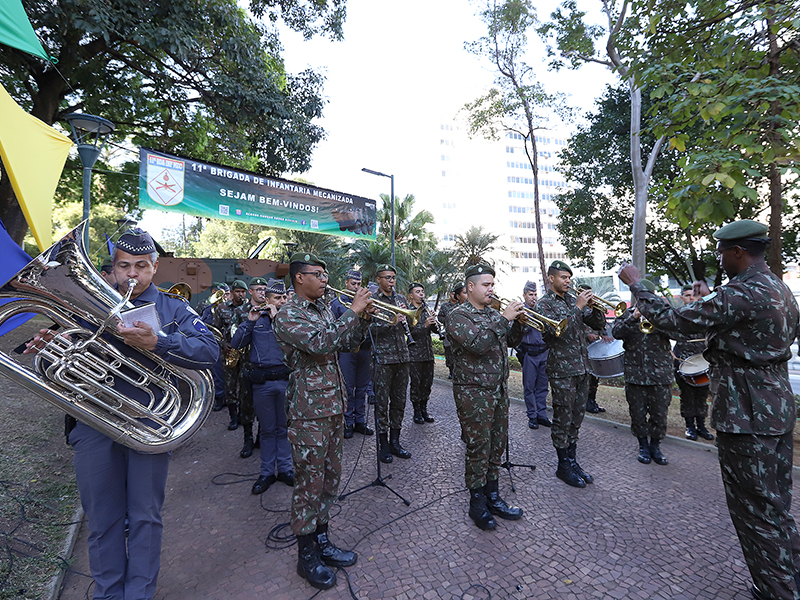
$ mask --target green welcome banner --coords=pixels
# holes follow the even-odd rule
[[[163,153],[146,148],[140,148],[139,202],[140,208],[255,224],[267,227],[291,229],[349,237],[376,239],[376,204],[373,200],[273,177],[269,177]]]

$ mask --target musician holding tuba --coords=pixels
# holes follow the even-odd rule
[[[374,343],[373,364],[373,385],[375,396],[375,407],[379,430],[379,459],[385,463],[392,463],[393,455],[407,460],[412,455],[399,443],[409,381],[409,349],[406,334],[407,323],[404,315],[398,315],[394,325],[376,319],[371,327],[372,337]],[[378,267],[376,278],[379,289],[371,296],[374,300],[408,309],[406,299],[395,293],[396,277],[396,268],[389,264],[383,264]]]
[[[412,308],[421,309],[421,317],[414,326],[410,328],[411,335],[415,343],[409,347],[410,396],[414,412],[413,422],[417,424],[430,423],[434,422],[434,418],[428,413],[428,403],[432,387],[434,372],[434,356],[431,337],[432,333],[438,332],[435,313],[429,309],[425,303],[425,290],[423,284],[416,282],[411,282],[408,295]]]
[[[509,401],[507,387],[509,368],[507,347],[520,344],[525,327],[516,319],[522,314],[522,303],[513,301],[508,303],[501,314],[490,307],[493,300],[495,270],[486,264],[468,266],[465,275],[468,300],[450,313],[446,327],[454,357],[453,393],[465,444],[465,482],[470,494],[469,516],[481,530],[492,530],[496,528],[495,516],[509,520],[516,520],[522,517],[522,509],[508,505],[499,495],[498,477],[504,451],[508,442],[508,421]]]
[[[548,326],[544,328],[543,336],[550,349],[546,369],[552,394],[553,418],[551,437],[558,456],[558,468],[555,475],[570,486],[582,488],[593,481],[593,477],[582,470],[576,459],[578,433],[584,417],[589,383],[589,371],[586,332],[586,325],[596,330],[605,328],[605,313],[588,307],[594,296],[590,290],[585,290],[576,295],[569,293],[571,287],[572,269],[564,262],[556,259],[547,270],[550,288],[536,306],[536,312],[555,320],[567,319],[568,325],[560,336],[556,336],[554,330]]]
[[[125,598],[153,599],[160,563],[162,529],[161,511],[164,500],[170,453],[144,454],[120,444],[79,421],[69,434],[68,441],[75,451],[74,466],[82,505],[88,519],[90,567],[95,584],[94,597],[121,600]],[[117,325],[124,344],[108,333],[101,336],[127,355],[131,355],[131,347],[152,352],[174,365],[195,370],[211,368],[219,353],[217,343],[195,311],[186,302],[160,292],[151,281],[158,268],[157,252],[151,236],[140,229],[134,229],[121,236],[112,252],[115,277],[119,282],[136,281],[130,300],[136,306],[154,302],[163,330],[157,333],[147,324],[135,320],[132,327]],[[145,403],[143,391],[120,380],[114,388],[134,400]],[[37,353],[54,336],[45,329],[28,346],[26,353]],[[124,294],[127,290],[124,283],[119,291]],[[126,518],[129,523],[126,537]]]
[[[672,396],[673,370],[670,337],[657,329],[645,334],[640,328],[641,316],[638,308],[629,308],[623,315],[615,320],[612,331],[614,338],[622,340],[624,345],[624,369],[625,391],[631,422],[631,432],[639,441],[638,459],[639,463],[666,465],[668,461],[661,451],[660,444],[666,435],[668,410]],[[650,280],[643,280],[642,285],[651,292],[655,292],[655,286]]]
[[[244,305],[248,286],[242,280],[235,280],[231,286],[231,298],[220,305],[214,313],[213,325],[222,333],[223,338],[220,343],[224,361],[224,375],[226,398],[230,419],[228,430],[234,430],[238,428],[239,388],[239,372],[240,368],[237,351],[232,348],[230,344],[235,312]]]

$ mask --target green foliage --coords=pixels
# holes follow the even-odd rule
[[[444,356],[444,348],[442,340],[438,337],[432,335],[431,342],[432,340],[433,351],[435,356]]]
[[[105,238],[105,234],[113,239],[117,228],[117,220],[125,217],[124,213],[117,207],[110,205],[100,205],[93,208],[89,231],[89,246],[88,251],[93,263],[99,266],[108,254]],[[83,208],[82,201],[75,202],[64,202],[55,207],[53,213],[53,239],[58,240],[79,224],[83,219]],[[32,256],[39,255],[37,249]]]
[[[454,251],[457,263],[462,271],[469,265],[484,263],[490,264],[494,266],[494,262],[490,260],[489,255],[496,251],[504,251],[507,249],[502,246],[496,244],[501,236],[488,232],[484,231],[483,227],[479,227],[473,226],[463,234],[459,234],[455,238]]]

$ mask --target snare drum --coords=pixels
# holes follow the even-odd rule
[[[709,385],[710,380],[708,374],[710,366],[701,353],[692,356],[682,362],[678,370],[688,384],[694,387],[701,387]]]
[[[602,340],[598,340],[588,345],[588,356],[590,367],[592,374],[599,378],[610,378],[624,376],[624,354],[623,341],[614,339],[612,342],[606,342]]]

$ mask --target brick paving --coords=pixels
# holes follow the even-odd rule
[[[381,467],[388,484],[412,502],[408,508],[386,488],[370,487],[341,501],[332,512],[331,537],[338,545],[358,551],[359,563],[347,570],[355,598],[366,599],[570,599],[748,599],[750,579],[727,512],[715,454],[702,445],[669,438],[662,445],[670,465],[642,465],[636,461],[636,441],[627,428],[587,418],[582,429],[578,455],[581,464],[597,481],[583,490],[569,487],[554,477],[556,459],[547,428],[528,430],[523,404],[511,402],[511,461],[536,464],[535,472],[521,466],[511,469],[517,493],[511,491],[507,472],[501,471],[501,494],[526,512],[517,522],[499,521],[495,532],[482,532],[467,518],[468,496],[463,483],[463,447],[449,383],[435,381],[430,406],[436,424],[413,425],[409,403],[401,440],[413,457]],[[275,550],[267,537],[272,528],[287,522],[291,489],[278,482],[260,497],[249,492],[258,471],[257,458],[239,459],[242,431],[227,432],[227,412],[212,413],[205,428],[173,456],[164,511],[165,531],[157,600],[238,599],[293,600],[311,598],[315,591],[295,574],[296,545]],[[374,481],[376,473],[374,437],[355,435],[345,446],[342,493]],[[61,600],[84,600],[88,594],[86,532],[83,526]],[[330,600],[351,598],[344,572],[339,571],[339,585],[317,596]],[[291,533],[286,526],[278,535]]]

